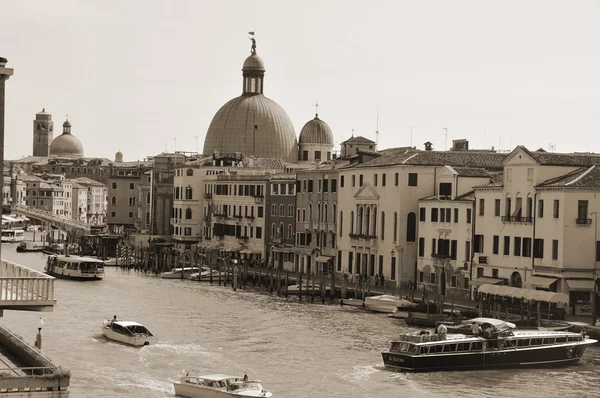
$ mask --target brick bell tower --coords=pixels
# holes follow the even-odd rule
[[[36,114],[36,118],[33,122],[33,156],[41,156],[48,157],[50,145],[53,139],[53,123],[51,114],[47,113],[44,108],[42,111]]]

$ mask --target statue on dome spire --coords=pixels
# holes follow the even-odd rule
[[[254,55],[256,54],[256,41],[254,37],[249,37],[249,38],[252,42],[251,50],[251,54]],[[255,32],[253,31],[248,32],[248,34],[252,35],[250,36],[254,36]]]

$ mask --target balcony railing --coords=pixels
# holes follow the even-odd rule
[[[590,225],[592,221],[591,219],[583,218],[577,218],[576,220],[576,224],[579,225]]]
[[[255,203],[263,203],[264,199],[264,196],[262,195],[253,195]]]
[[[235,214],[234,213],[233,218],[242,219],[243,217],[243,216],[239,214]]]
[[[0,264],[0,309],[19,309],[42,310],[42,307],[53,307],[56,303],[54,296],[54,278],[48,275],[8,261],[2,260]]]
[[[377,246],[377,241],[376,236],[372,236],[361,234],[350,234],[351,245],[356,246],[368,248],[376,248]]]

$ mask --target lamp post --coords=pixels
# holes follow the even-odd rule
[[[42,347],[42,340],[41,331],[44,325],[44,321],[43,321],[42,317],[40,317],[38,325],[38,333],[36,337],[35,345],[36,349],[37,347],[40,351]]]
[[[401,248],[399,245],[394,247],[391,251],[391,256],[395,256],[397,265],[396,273],[397,274],[392,276],[396,277],[396,285],[399,290],[399,296],[401,297],[401,289],[402,267],[402,261],[404,248]],[[398,262],[398,259],[398,253],[400,253],[400,258]]]

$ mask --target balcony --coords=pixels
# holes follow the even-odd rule
[[[312,230],[316,231],[319,231],[320,229],[320,224],[322,223],[316,222],[312,222],[312,226],[311,224]]]
[[[244,236],[238,236],[237,238],[239,243],[244,243],[248,241],[249,237],[246,235]]]
[[[264,195],[253,195],[255,203],[258,204],[263,203],[264,201]]]
[[[203,194],[204,199],[211,199],[213,198],[213,194],[211,193],[204,193],[204,196]]]
[[[0,264],[0,311],[6,309],[16,310],[39,311],[47,312],[52,311],[56,301],[54,298],[54,282],[55,278],[34,270],[16,264],[8,261],[2,260]]]
[[[360,234],[350,234],[350,240],[351,246],[354,246],[368,248],[377,248],[377,237],[368,235]]]
[[[281,244],[283,242],[283,238],[279,237],[272,237],[271,240],[273,244]]]
[[[250,220],[254,220],[255,218],[255,216],[251,215],[247,215],[244,217]]]
[[[234,218],[240,220],[244,217],[241,215],[234,214],[233,217]]]
[[[590,225],[592,221],[591,219],[583,218],[577,218],[576,220],[576,224],[579,225]]]

